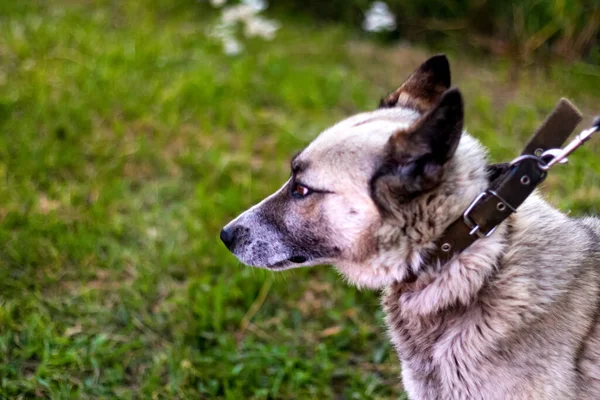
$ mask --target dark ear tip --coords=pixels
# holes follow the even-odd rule
[[[456,107],[463,107],[463,102],[462,95],[459,89],[455,87],[447,90],[442,95],[440,101],[440,105],[444,104],[445,105],[452,105]]]
[[[448,89],[451,85],[451,78],[450,67],[448,59],[445,54],[438,54],[431,57],[423,64],[422,68],[432,71],[435,77]]]
[[[430,57],[426,62],[430,62],[443,63],[447,65],[449,65],[449,62],[447,56],[443,53],[438,53],[440,54],[436,54]]]

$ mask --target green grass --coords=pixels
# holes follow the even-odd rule
[[[323,128],[352,113],[371,108],[431,52],[409,47],[382,48],[351,37],[341,26],[314,28],[304,22],[287,20],[274,42],[250,42],[246,54],[233,58],[222,55],[219,45],[204,35],[213,14],[196,1],[57,1],[1,1],[0,5],[0,399],[167,398],[398,398],[402,395],[397,358],[387,340],[376,293],[349,288],[332,269],[322,268],[273,274],[241,266],[218,241],[218,230],[231,218],[277,188],[288,175],[288,159]],[[589,117],[599,111],[600,68],[588,65],[557,66],[545,74],[525,72],[519,84],[507,83],[508,67],[500,60],[476,60],[450,52],[455,79],[466,95],[468,130],[490,147],[493,160],[502,161],[514,156],[561,95],[571,97]],[[553,173],[545,187],[551,201],[565,211],[598,213],[600,205],[600,139],[573,155],[571,165]]]

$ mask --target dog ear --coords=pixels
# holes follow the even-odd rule
[[[462,133],[463,123],[463,103],[461,94],[458,89],[451,89],[442,94],[440,102],[408,129],[399,131],[392,135],[385,146],[383,163],[371,181],[371,189],[374,200],[381,206],[406,202],[437,186],[442,179],[445,163],[454,155]]]
[[[426,61],[415,71],[411,74],[408,78],[398,89],[381,99],[379,108],[407,107],[423,113],[427,111],[438,102],[442,94],[451,87],[451,79],[449,63],[447,58],[443,53],[432,57]]]

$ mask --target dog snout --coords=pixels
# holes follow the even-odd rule
[[[225,245],[230,251],[234,252],[236,247],[245,246],[248,242],[249,229],[245,227],[238,224],[233,225],[229,224],[222,229],[220,233],[220,238]]]
[[[234,227],[228,227],[226,226],[221,230],[220,234],[220,238],[227,248],[230,250],[232,249],[235,243],[236,239],[236,233],[237,229]]]

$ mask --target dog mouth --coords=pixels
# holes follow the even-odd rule
[[[268,265],[264,267],[271,270],[281,270],[288,269],[300,266],[308,261],[307,257],[299,255],[295,255],[276,263]]]
[[[308,260],[307,257],[297,255],[289,258],[288,261],[289,261],[296,264],[300,264],[304,263]]]

